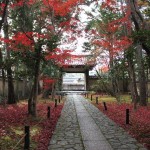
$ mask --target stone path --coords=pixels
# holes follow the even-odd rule
[[[84,148],[80,131],[80,129],[76,113],[75,104],[74,106],[74,101],[73,97],[68,97],[67,101],[66,101],[60,117],[57,123],[56,129],[54,133],[50,142],[50,146],[49,146],[48,150],[84,150]]]
[[[64,107],[60,118],[58,122],[54,133],[50,142],[50,144],[48,150],[147,150],[133,138],[126,133],[123,129],[116,124],[101,112],[94,106],[88,102],[85,98],[79,95],[68,95],[67,100]]]

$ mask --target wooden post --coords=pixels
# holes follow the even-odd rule
[[[98,106],[98,97],[96,97],[96,103]]]
[[[129,109],[126,109],[126,124],[129,124]]]
[[[104,105],[104,109],[107,110],[106,102],[103,102]]]
[[[55,99],[55,107],[57,107],[57,99]]]
[[[29,126],[25,126],[25,137],[24,150],[29,150],[30,146],[30,132],[29,134],[30,130],[29,132],[30,127]]]
[[[50,107],[48,106],[47,110],[48,110],[47,114],[47,118],[50,118]]]
[[[92,94],[91,96],[91,102],[92,100]]]

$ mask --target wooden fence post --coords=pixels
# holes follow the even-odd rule
[[[96,97],[96,103],[98,106],[98,97]]]
[[[55,99],[55,107],[57,107],[57,99]]]
[[[24,150],[29,150],[30,146],[30,130],[29,132],[30,128],[29,126],[25,126],[25,137]]]
[[[129,109],[126,109],[126,124],[129,124]]]
[[[104,105],[104,109],[107,110],[106,102],[103,102]]]
[[[50,118],[50,106],[48,106],[47,110],[48,110],[47,114],[47,118]]]

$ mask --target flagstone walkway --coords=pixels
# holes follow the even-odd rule
[[[120,127],[101,112],[94,106],[88,102],[85,98],[79,95],[68,95],[61,116],[58,121],[57,125],[49,145],[48,150],[147,150],[133,138],[129,135]]]

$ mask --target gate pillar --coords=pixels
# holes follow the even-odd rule
[[[86,85],[86,89],[84,90],[88,91],[89,89],[89,70],[87,68],[85,72]]]

